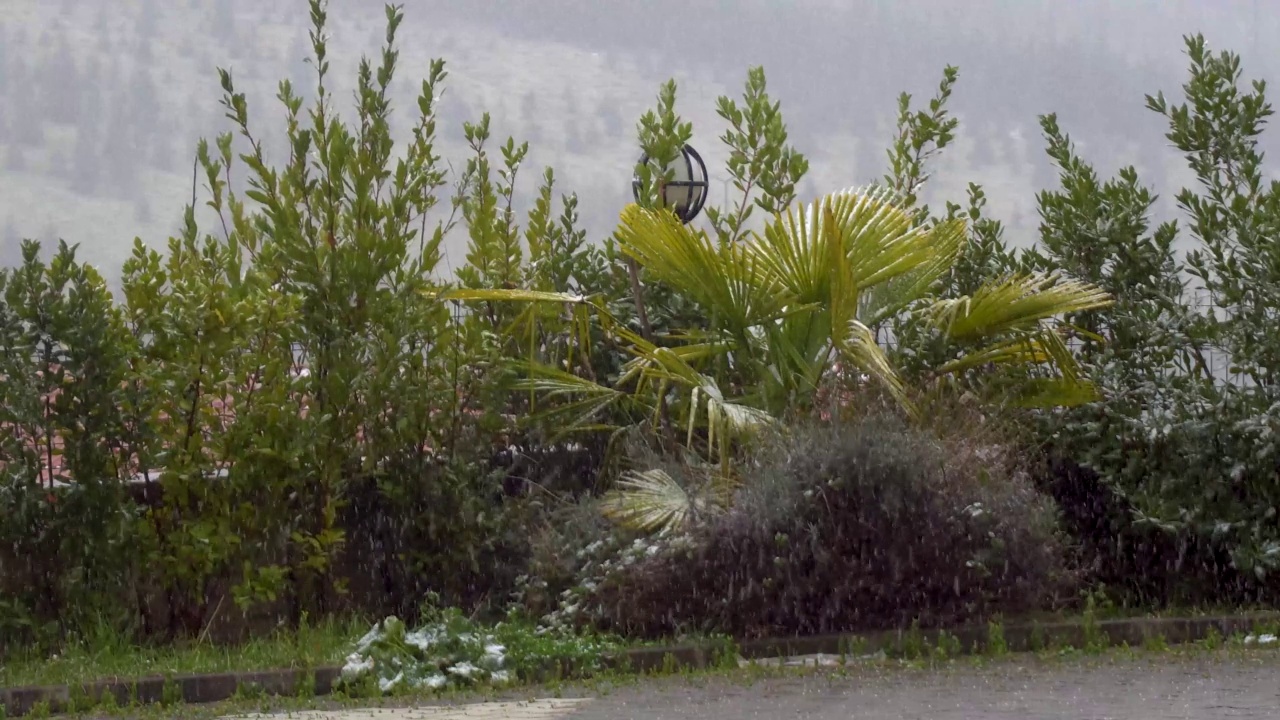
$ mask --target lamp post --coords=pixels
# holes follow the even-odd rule
[[[681,155],[665,169],[665,175],[671,179],[659,180],[659,200],[663,206],[672,210],[683,223],[687,224],[697,217],[704,206],[708,195],[708,175],[704,161],[693,147],[686,144],[681,151]],[[642,184],[638,171],[633,178],[633,195],[638,203],[641,199]],[[643,166],[650,161],[645,153],[638,162],[638,166]]]

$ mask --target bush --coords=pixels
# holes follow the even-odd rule
[[[48,262],[40,258],[38,244],[24,241],[22,266],[0,270],[0,509],[0,655],[17,645],[34,642],[53,644],[69,631],[82,631],[104,620],[127,626],[133,621],[130,602],[136,567],[135,509],[127,503],[122,477],[127,473],[134,437],[128,415],[132,395],[123,382],[132,356],[123,322],[99,273],[76,258],[76,249],[62,242]],[[80,482],[64,484],[75,476]]]
[[[398,618],[390,617],[376,624],[355,646],[343,668],[341,683],[356,688],[376,677],[379,690],[384,693],[406,690],[461,688],[504,685],[518,679],[529,680],[561,672],[570,677],[583,677],[603,669],[606,655],[621,648],[620,640],[612,637],[570,633],[538,627],[515,616],[491,626],[480,625],[454,608],[439,610],[427,604],[422,626],[413,632]]]
[[[1117,300],[1111,308],[1067,318],[1093,335],[1081,342],[1081,363],[1101,391],[1096,403],[1045,418],[1043,437],[1055,460],[1049,486],[1090,556],[1094,579],[1126,592],[1122,600],[1143,603],[1273,601],[1280,586],[1280,487],[1277,483],[1280,394],[1273,379],[1280,371],[1280,346],[1273,328],[1280,290],[1280,252],[1274,238],[1280,223],[1280,183],[1267,180],[1261,134],[1273,112],[1262,83],[1245,82],[1237,54],[1212,52],[1199,36],[1185,39],[1190,68],[1181,103],[1159,94],[1147,97],[1147,107],[1166,121],[1169,140],[1183,155],[1198,182],[1175,195],[1187,222],[1155,224],[1155,196],[1129,167],[1105,183],[1075,149],[1052,116],[1041,119],[1049,153],[1060,169],[1061,189],[1040,194],[1041,248],[1023,258],[1038,268],[1069,273],[1105,288]],[[1189,250],[1181,254],[1174,246],[1189,239]]]
[[[958,622],[991,614],[1042,608],[1070,584],[1071,576],[1064,566],[1064,549],[1051,502],[1037,492],[1004,447],[960,438],[944,439],[882,415],[842,424],[810,425],[768,444],[751,462],[732,508],[693,529],[684,537],[665,541],[632,555],[589,596],[589,611],[602,626],[626,634],[654,636],[693,632],[722,632],[745,638],[784,633],[813,634],[903,626],[915,620],[926,626]]]

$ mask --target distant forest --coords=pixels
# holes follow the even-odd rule
[[[962,121],[960,137],[971,144],[961,167],[948,167],[959,182],[997,178],[1010,163],[1031,164],[1034,188],[1051,186],[1056,178],[1042,157],[1035,116],[1053,110],[1101,167],[1120,155],[1150,171],[1162,170],[1170,152],[1158,143],[1161,123],[1142,108],[1144,93],[1177,91],[1185,62],[1139,62],[1121,54],[1098,34],[1083,33],[1070,42],[1047,39],[1044,27],[1013,34],[947,15],[950,11],[926,12],[928,3],[875,0],[847,3],[741,1],[607,3],[607,9],[569,0],[458,2],[409,2],[402,36],[424,56],[443,56],[455,71],[441,114],[441,130],[460,149],[460,124],[490,109],[498,130],[530,141],[539,163],[581,166],[634,145],[634,123],[664,78],[677,74],[736,95],[749,64],[767,69],[771,92],[781,99],[794,141],[828,177],[846,177],[849,185],[875,179],[884,161],[873,149],[848,173],[841,148],[826,147],[833,135],[847,136],[866,148],[883,148],[897,93],[906,89],[923,98],[933,91],[945,62],[960,66],[961,77],[952,106]],[[26,214],[34,200],[13,186],[38,182],[79,199],[116,203],[120,234],[133,223],[171,230],[190,187],[190,164],[196,139],[227,129],[217,105],[216,65],[232,65],[253,109],[275,107],[275,83],[284,76],[305,88],[311,81],[305,0],[265,3],[258,0],[6,0],[0,19],[0,236],[0,264],[16,262],[20,236],[111,244],[111,255],[122,259],[132,237],[94,238],[101,229],[84,221],[60,221],[54,211],[36,227]],[[336,0],[330,4],[335,46],[349,53],[377,51],[382,20],[380,5],[372,0]],[[607,232],[627,189],[624,175],[613,189],[573,168],[561,173],[566,187],[581,194],[584,219],[595,236]],[[537,65],[494,37],[573,52],[599,55],[618,82],[577,83],[570,68]],[[464,69],[481,58],[537,74],[538,86],[517,78],[492,88],[467,87]],[[714,98],[684,98],[681,110],[698,119],[699,143],[709,147],[721,129],[713,114]],[[419,64],[405,63],[397,89],[404,108],[422,74]],[[355,67],[335,62],[331,75],[341,88],[349,84]],[[1188,27],[1167,34],[1167,57],[1175,58]],[[1025,0],[1019,12],[1047,11],[1053,0]],[[1011,157],[1007,138],[1020,131],[1028,147]],[[274,114],[259,121],[273,130],[279,125]],[[486,106],[482,99],[497,97],[501,107]],[[1027,76],[1055,79],[1028,85]],[[1154,4],[1134,3],[1135,13]]]

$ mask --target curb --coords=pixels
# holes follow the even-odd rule
[[[17,717],[31,713],[39,705],[56,714],[84,709],[79,703],[96,704],[110,694],[119,707],[164,703],[204,704],[229,700],[247,688],[267,696],[296,696],[307,684],[315,696],[332,694],[342,673],[340,666],[314,668],[145,678],[91,682],[80,686],[34,686],[0,689],[0,717]],[[1041,642],[1051,646],[1083,647],[1092,636],[1105,638],[1109,645],[1137,646],[1157,636],[1172,645],[1196,642],[1215,632],[1221,637],[1253,631],[1261,624],[1280,623],[1280,613],[1188,618],[1148,618],[1101,620],[1088,627],[1084,622],[1033,623],[1003,627],[1005,644],[1009,652],[1031,652]],[[921,640],[933,646],[943,631],[959,641],[962,654],[979,653],[988,642],[987,626],[966,626],[953,629],[922,630],[917,634],[902,630],[869,633],[754,640],[737,643],[735,650],[745,660],[820,655],[844,655],[856,647],[859,653],[901,653],[908,642]],[[693,643],[668,647],[636,648],[604,659],[606,668],[641,674],[667,670],[706,669],[722,661],[725,644]],[[572,669],[552,661],[544,674],[548,678],[569,676]]]
[[[1202,640],[1214,632],[1223,638],[1256,630],[1260,625],[1280,623],[1280,613],[1262,613],[1240,616],[1210,616],[1191,618],[1144,618],[1101,620],[1088,627],[1082,622],[1030,623],[1002,627],[1007,652],[1031,652],[1046,646],[1085,647],[1091,632],[1105,639],[1108,646],[1140,646],[1149,639],[1162,638],[1170,645],[1186,644]],[[901,629],[860,634],[847,634],[740,641],[735,648],[743,660],[850,654],[856,649],[859,654],[901,654],[912,639],[910,630]],[[675,668],[704,669],[715,664],[723,647],[710,644],[690,644],[663,648],[638,648],[627,651],[605,664],[613,668],[642,673]],[[963,626],[957,628],[921,629],[915,638],[934,647],[943,632],[958,640],[963,655],[978,654],[988,642],[988,628],[984,626]]]

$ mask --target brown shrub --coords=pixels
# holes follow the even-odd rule
[[[722,632],[744,637],[785,634],[816,634],[902,626],[916,620],[926,626],[961,622],[1000,612],[1019,612],[1049,605],[1070,583],[1053,503],[1035,489],[1008,450],[982,435],[955,433],[943,438],[882,415],[840,424],[807,424],[765,444],[743,470],[744,482],[731,509],[693,529],[689,536],[610,575],[589,598],[590,612],[603,627],[643,637],[695,632]]]

